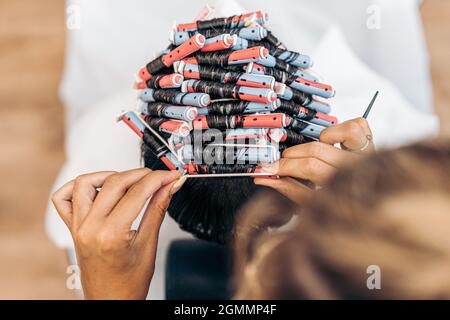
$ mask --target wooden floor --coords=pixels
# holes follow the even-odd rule
[[[0,298],[6,299],[15,298],[38,299],[72,299],[76,296],[65,288],[66,268],[65,254],[54,246],[45,236],[43,224],[44,213],[50,186],[64,160],[63,149],[63,109],[57,95],[57,88],[60,80],[63,63],[64,45],[64,0],[0,0],[0,144],[1,148],[0,165]]]
[[[57,95],[57,90],[62,70],[64,47],[64,0],[0,0],[0,171],[0,298],[45,299],[49,298],[72,299],[76,296],[65,288],[66,272],[66,262],[64,253],[57,249],[46,239],[43,226],[44,212],[50,186],[64,160],[63,149],[63,109]],[[450,136],[450,42],[450,1],[434,0],[424,0],[423,13],[430,50],[437,109],[442,121],[442,133]]]

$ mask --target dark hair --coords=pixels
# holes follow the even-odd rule
[[[245,202],[254,194],[256,190],[264,187],[254,185],[252,178],[246,177],[241,177],[237,178],[206,178],[188,179],[183,186],[173,197],[169,206],[168,211],[169,215],[179,224],[182,229],[191,233],[201,239],[217,242],[222,244],[228,242],[232,237],[236,213]],[[142,146],[142,154],[145,166],[153,170],[167,170],[167,168],[144,143]]]
[[[185,96],[189,90],[209,96],[211,104],[206,108],[202,108],[206,128],[193,126],[192,131],[201,131],[208,128],[223,132],[228,129],[253,128],[260,122],[254,122],[257,118],[250,119],[241,116],[262,112],[251,110],[245,112],[251,100],[257,103],[264,101],[272,107],[265,106],[264,113],[271,112],[280,105],[273,100],[277,95],[285,99],[291,99],[292,103],[285,102],[277,113],[282,113],[290,116],[286,122],[275,127],[285,127],[284,140],[279,144],[272,141],[268,132],[266,141],[277,146],[279,152],[290,146],[308,142],[312,139],[303,136],[307,129],[316,133],[306,121],[314,121],[317,112],[304,108],[309,106],[313,108],[317,103],[313,101],[311,93],[303,93],[294,88],[289,89],[290,96],[281,92],[282,85],[275,90],[275,76],[269,84],[264,80],[257,87],[265,93],[249,94],[240,93],[240,89],[248,85],[250,90],[257,90],[245,78],[241,79],[245,85],[238,84],[244,70],[244,59],[238,67],[227,62],[235,52],[229,48],[225,50],[195,52],[187,57],[194,57],[198,64],[198,79],[190,76],[188,88],[162,89],[158,82],[162,75],[170,72],[162,61],[162,56],[149,63],[143,71],[146,76],[152,74],[153,79],[144,83],[144,87],[156,89],[145,93],[151,101],[156,101],[156,105],[148,105],[144,108],[145,120],[150,127],[157,130],[167,141],[170,136],[158,130],[161,124],[171,120],[171,114],[165,114],[161,102],[179,105],[189,104]],[[247,200],[259,189],[265,188],[254,185],[251,177],[228,178],[202,178],[188,179],[183,186],[174,196],[168,208],[169,215],[185,230],[202,239],[223,243],[232,239],[236,213]],[[276,62],[275,67],[281,71],[268,72],[277,76],[277,80],[288,85],[293,84],[300,65],[291,65],[301,54],[279,48],[283,44],[269,31],[265,40],[257,42],[245,40],[245,48],[263,49],[265,57],[270,52]],[[258,165],[248,160],[243,164],[237,162],[231,165],[218,161],[211,165],[196,161],[189,163],[196,167],[194,173],[248,173],[257,171]],[[161,150],[168,151],[153,138],[146,139],[147,132],[143,132],[144,140],[142,147],[142,154],[145,166],[151,169],[168,169],[154,152],[162,154]],[[229,24],[230,18],[217,18],[207,22],[203,21],[201,31],[210,36],[214,33],[225,34],[229,32],[236,33],[236,28]],[[229,153],[213,151],[215,157],[225,157]],[[192,154],[205,151],[195,148],[195,142],[192,146]],[[302,62],[301,66],[309,65],[310,59],[304,56],[307,61]],[[262,122],[260,128],[272,128]],[[175,50],[176,46],[169,46],[169,50]],[[252,121],[252,125],[247,124],[245,119]],[[295,119],[291,121],[291,117],[298,117],[303,120]],[[265,159],[273,162],[277,159]],[[245,138],[245,145],[250,138]]]

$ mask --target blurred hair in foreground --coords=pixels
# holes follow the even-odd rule
[[[395,150],[380,152],[338,172],[323,189],[314,194],[308,203],[301,208],[287,205],[285,200],[275,196],[260,196],[245,205],[237,227],[238,235],[236,242],[236,298],[241,299],[450,299],[450,291],[450,169],[450,140],[420,143]],[[381,290],[370,290],[367,285],[368,267],[374,265],[380,268]],[[284,224],[292,218],[291,222],[282,229],[268,231],[266,226],[278,226]]]

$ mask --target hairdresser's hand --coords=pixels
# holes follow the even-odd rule
[[[370,129],[366,120],[362,118],[356,118],[328,128],[323,131],[320,136],[320,142],[313,142],[295,146],[287,149],[283,152],[281,160],[264,168],[267,171],[279,175],[280,179],[254,178],[255,184],[267,186],[275,189],[297,203],[302,203],[312,190],[301,181],[309,181],[317,185],[324,185],[328,178],[340,167],[358,159],[364,154],[372,152],[374,148],[372,141],[372,134]],[[340,143],[342,150],[333,145]]]
[[[121,172],[99,172],[82,175],[62,187],[53,195],[52,200],[58,212],[70,230],[74,240],[85,298],[90,299],[145,299],[153,275],[159,230],[172,195],[181,187],[178,172],[169,171],[153,171],[144,168]],[[132,231],[131,226],[150,197],[152,197],[146,209],[138,229]]]

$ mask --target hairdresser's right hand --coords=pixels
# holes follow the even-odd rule
[[[362,118],[357,118],[329,127],[322,131],[319,141],[294,146],[285,150],[280,161],[266,166],[265,171],[279,175],[280,179],[256,178],[254,180],[255,184],[270,187],[278,191],[294,201],[301,204],[311,193],[312,189],[302,182],[308,181],[316,185],[323,186],[326,182],[336,171],[340,167],[359,159],[365,154],[373,152],[374,148],[372,140],[372,134],[367,121]],[[340,144],[341,148],[334,147],[335,144]]]
[[[159,231],[172,195],[178,190],[182,183],[177,183],[180,173],[171,171],[154,171],[144,168],[120,172],[99,172],[82,175],[71,181],[54,193],[52,200],[58,212],[68,227],[74,240],[84,294],[86,299],[145,299],[153,275]],[[150,197],[152,197],[145,211],[138,229],[132,230],[132,223],[136,219]]]

